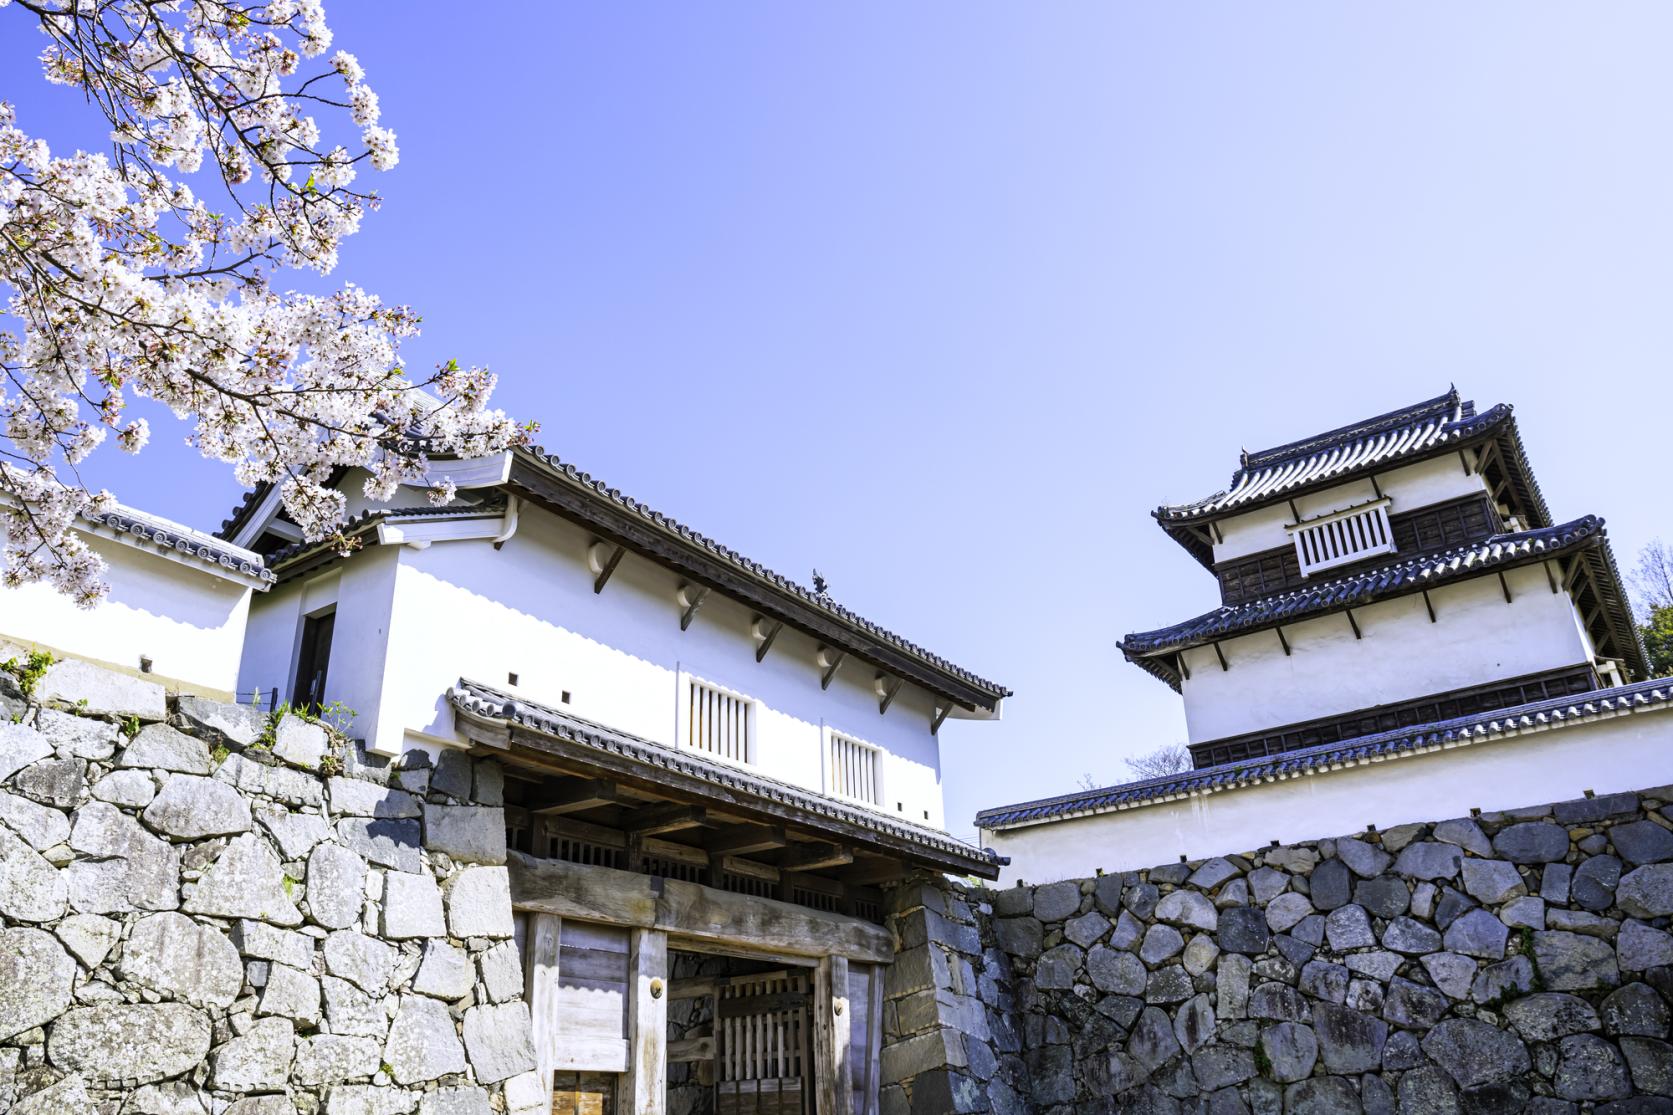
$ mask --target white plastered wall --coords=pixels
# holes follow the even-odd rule
[[[1002,872],[998,885],[1055,881],[1256,850],[1265,845],[1354,834],[1373,824],[1379,828],[1465,816],[1473,809],[1504,810],[1578,798],[1589,790],[1601,794],[1673,784],[1673,711],[1656,709],[1457,747],[1226,790],[1087,817],[982,833],[983,843],[1013,861]]]
[[[83,609],[48,585],[34,584],[12,589],[0,588],[0,641],[31,645],[110,665],[126,672],[139,672],[144,657],[158,680],[215,695],[230,695],[236,682],[253,587],[251,582],[230,579],[140,547],[94,536],[83,538],[107,564],[108,598],[94,609]]]
[[[1591,647],[1578,625],[1568,592],[1552,592],[1545,568],[1536,564],[1505,572],[1512,599],[1507,605],[1498,577],[1491,573],[1429,590],[1437,621],[1432,623],[1421,593],[1354,609],[1363,638],[1356,638],[1346,616],[1336,613],[1283,627],[1292,652],[1286,656],[1276,631],[1265,630],[1220,642],[1228,668],[1222,669],[1213,646],[1196,647],[1183,653],[1191,676],[1182,683],[1189,742],[1202,742],[1583,663],[1591,659]]]

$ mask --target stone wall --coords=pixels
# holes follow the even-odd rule
[[[963,957],[983,956],[975,985],[995,984],[983,1001],[1008,1008],[1022,1056],[1010,1079],[1027,1081],[1028,1109],[1053,1115],[1114,1111],[1260,1113],[1673,1112],[1669,1004],[1673,996],[1673,807],[1670,787],[1329,839],[1122,875],[964,894],[951,918]],[[1003,1110],[991,1089],[960,1110]],[[937,986],[955,988],[970,977],[960,974]]]
[[[295,716],[275,723],[247,708],[167,694],[155,683],[68,660],[25,682],[0,672],[0,1114],[98,1112],[102,1115],[352,1115],[530,1113],[542,1110],[505,869],[500,769],[448,751],[437,764],[418,752],[394,766]]]

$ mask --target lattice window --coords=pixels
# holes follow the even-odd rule
[[[1328,569],[1348,564],[1373,555],[1392,552],[1396,549],[1387,512],[1387,500],[1380,501],[1304,521],[1290,527],[1302,575],[1306,576]]]
[[[872,805],[880,805],[883,801],[883,752],[870,744],[832,731],[829,774],[825,780],[826,792]]]
[[[746,698],[692,678],[688,684],[686,744],[692,748],[738,763],[752,763],[754,759],[753,732],[753,702]]]

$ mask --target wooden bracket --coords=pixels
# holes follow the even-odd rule
[[[1293,497],[1287,499],[1288,506],[1296,523],[1301,523],[1301,517],[1298,508]]]
[[[827,689],[846,657],[846,652],[836,651],[823,672],[821,678],[821,690]],[[821,661],[830,653],[829,648],[821,647],[819,652]]]
[[[1218,544],[1224,544],[1224,539],[1223,533],[1219,527],[1217,521],[1210,521],[1209,526],[1213,535],[1213,541]]]
[[[1372,474],[1368,478],[1372,486],[1375,497],[1379,500],[1385,498],[1376,474]]]
[[[1175,654],[1177,670],[1185,680],[1190,680],[1191,674],[1189,667],[1185,659],[1184,652],[1182,651]]]
[[[775,623],[760,636],[760,642],[756,650],[756,659],[758,663],[763,661],[785,624],[780,621]],[[757,616],[753,623],[758,626],[764,622],[764,617]]]
[[[1288,657],[1292,655],[1292,648],[1284,633],[1282,626],[1276,626],[1275,630],[1285,655]]]
[[[945,706],[939,709],[932,715],[931,722],[931,734],[936,736],[940,727],[952,710],[953,704],[950,700]]]
[[[1437,622],[1437,617],[1428,590],[1423,590],[1422,594],[1431,624]]]
[[[1551,562],[1548,560],[1541,563],[1546,573],[1552,594],[1557,594],[1560,590],[1557,579],[1553,573],[1551,567]]]
[[[1343,610],[1347,617],[1356,639],[1357,640],[1363,638],[1361,629],[1351,608],[1348,608]]]
[[[653,836],[703,826],[708,823],[706,811],[703,807],[673,803],[639,809],[626,823],[625,831],[642,836]]]
[[[904,678],[896,678],[891,686],[884,688],[881,684],[888,675],[879,673],[876,678],[882,695],[879,706],[880,715],[885,714],[901,690],[904,683]]]
[[[1471,469],[1468,458],[1463,448],[1459,448],[1458,453],[1463,469],[1463,473],[1467,476],[1471,474]]]
[[[613,782],[606,780],[588,780],[584,781],[570,781],[557,783],[552,792],[529,804],[528,809],[531,814],[547,816],[579,811],[605,805],[632,805],[634,800],[624,797]]]
[[[618,566],[625,553],[625,547],[618,545],[602,563],[598,569],[593,588],[594,594],[601,594],[603,590]],[[605,545],[604,543],[594,543],[595,548]]]
[[[1212,643],[1223,672],[1229,671],[1229,665],[1219,642],[1217,641]]]
[[[713,855],[742,855],[781,848],[788,843],[787,834],[783,826],[739,825],[713,834],[706,843],[706,850]]]
[[[781,872],[802,872],[849,865],[855,859],[851,849],[831,844],[797,844],[785,850],[780,866]]]
[[[1504,599],[1507,604],[1512,603],[1512,594],[1508,585],[1508,581],[1503,570],[1498,570],[1498,579],[1500,583]]]
[[[682,584],[678,593],[678,598],[684,609],[680,622],[680,627],[683,632],[688,629],[696,613],[706,598],[710,590],[705,586],[694,586],[687,584]]]

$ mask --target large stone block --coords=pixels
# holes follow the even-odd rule
[[[389,940],[446,936],[447,932],[440,889],[433,878],[425,874],[390,873],[385,875],[382,912],[382,935]]]
[[[342,843],[374,864],[399,871],[420,872],[423,864],[420,848],[421,831],[419,822],[409,819],[346,818],[337,822],[336,831]]]
[[[314,847],[308,858],[306,872],[308,915],[311,920],[328,929],[341,929],[353,927],[359,922],[365,900],[367,868],[365,860],[355,852],[341,845],[322,843]],[[386,878],[386,893],[389,884],[401,876],[391,875]]]
[[[223,917],[256,919],[282,926],[300,925],[303,919],[300,911],[291,899],[285,876],[277,858],[254,833],[246,833],[231,841],[185,899],[184,908],[187,912]]]
[[[228,1007],[236,999],[243,985],[244,972],[238,951],[222,932],[178,913],[164,912],[148,915],[135,923],[123,951],[117,974],[140,985],[199,1006]]]
[[[464,1016],[463,1028],[466,1050],[477,1080],[486,1084],[495,1083],[536,1068],[528,1007],[520,1001],[501,1004],[478,1006],[467,1009]]]
[[[5,827],[0,826],[0,915],[18,921],[38,923],[50,922],[63,915],[69,898],[67,882],[49,861]]]
[[[45,1024],[60,1015],[70,1007],[76,964],[49,932],[31,928],[0,929],[0,1041]]]
[[[295,1053],[295,1026],[289,1019],[270,1017],[257,1020],[242,1034],[215,1049],[211,1081],[217,1089],[235,1092],[267,1092],[283,1087],[289,1078]]]
[[[69,1010],[59,1018],[48,1033],[47,1050],[49,1061],[61,1070],[79,1074],[93,1082],[109,1081],[142,1084],[177,1076],[198,1067],[209,1052],[211,1029],[208,1017],[195,1008],[179,1003],[141,1004],[109,1003]]]
[[[90,715],[122,717],[135,716],[142,720],[161,721],[167,717],[167,701],[164,687],[156,682],[115,672],[78,659],[66,659],[52,664],[37,683],[34,697],[41,703],[62,702]]]
[[[449,928],[455,937],[478,937],[507,938],[513,935],[514,927],[509,889],[509,874],[505,867],[473,866],[461,870],[445,883],[445,895]]]
[[[211,836],[241,834],[249,831],[253,825],[250,803],[232,787],[208,777],[177,774],[169,778],[141,815],[148,827],[178,840],[196,840]]]
[[[424,845],[427,849],[444,853],[460,863],[497,865],[505,862],[506,855],[504,809],[500,807],[425,805],[423,809]]]

